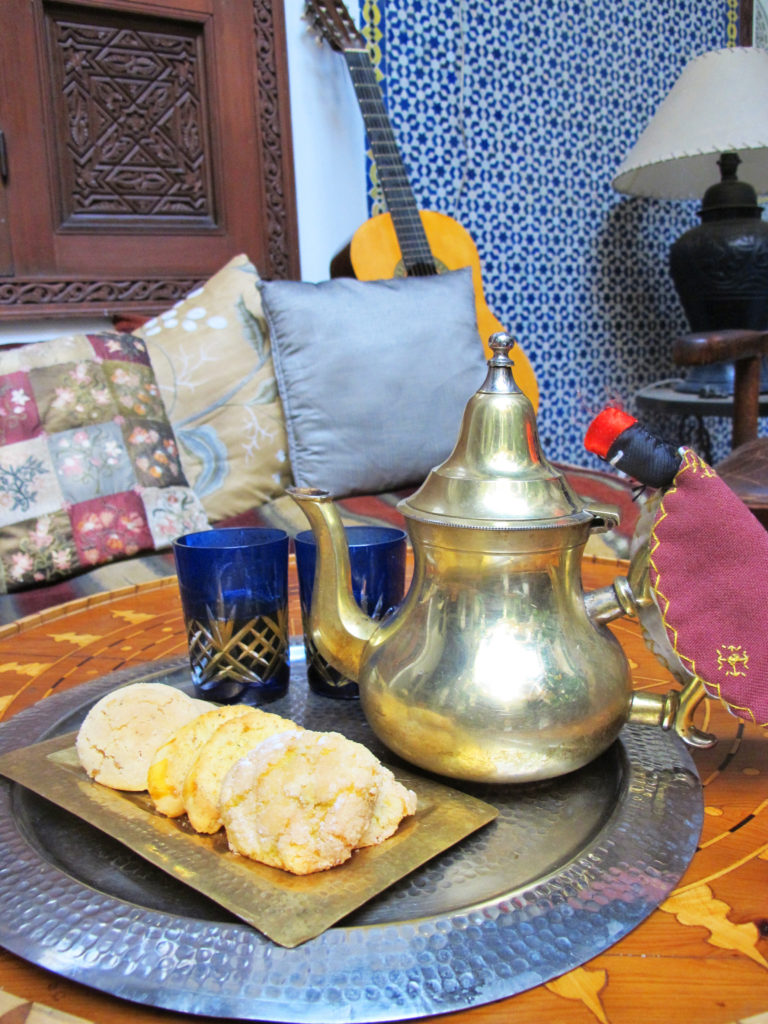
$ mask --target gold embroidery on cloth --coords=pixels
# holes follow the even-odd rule
[[[718,668],[721,670],[725,669],[726,676],[736,677],[737,676],[746,676],[748,667],[749,658],[748,654],[741,645],[736,645],[731,644],[722,646],[717,650]]]

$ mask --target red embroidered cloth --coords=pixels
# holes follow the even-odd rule
[[[736,495],[692,450],[686,448],[677,475],[662,499],[650,536],[650,581],[669,638],[682,664],[702,682],[709,696],[721,699],[736,716],[768,726],[768,533]]]

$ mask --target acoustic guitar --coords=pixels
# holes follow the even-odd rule
[[[484,298],[481,268],[477,249],[468,232],[452,217],[433,211],[419,210],[406,173],[372,62],[364,40],[343,3],[338,0],[305,0],[305,17],[322,38],[345,58],[363,119],[388,212],[371,217],[355,233],[346,251],[334,259],[331,274],[351,273],[359,280],[389,279],[398,276],[424,276],[467,267],[472,269],[478,327],[487,355],[489,335],[504,329],[490,310]],[[537,408],[538,390],[533,370],[522,349],[516,346],[513,352],[516,382]]]

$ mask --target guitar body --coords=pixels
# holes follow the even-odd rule
[[[423,210],[419,213],[438,272],[471,267],[472,271],[479,333],[488,357],[491,353],[488,343],[491,334],[505,329],[490,310],[484,299],[480,262],[476,247],[468,232],[454,219],[444,214]],[[382,213],[368,220],[355,233],[349,245],[349,260],[353,274],[359,280],[381,280],[405,275],[401,252],[390,213]],[[511,353],[514,363],[514,380],[537,409],[538,405],[538,389],[533,369],[521,348],[515,346]]]

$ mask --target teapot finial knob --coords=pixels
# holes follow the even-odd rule
[[[493,355],[487,360],[488,370],[487,376],[480,390],[484,392],[499,393],[522,393],[515,382],[512,370],[514,363],[509,354],[516,343],[512,335],[505,331],[494,332],[490,337],[488,344]]]
[[[513,364],[509,357],[509,353],[516,343],[512,335],[504,331],[500,331],[492,334],[489,340],[489,346],[493,354],[488,364],[494,366],[508,366]]]

